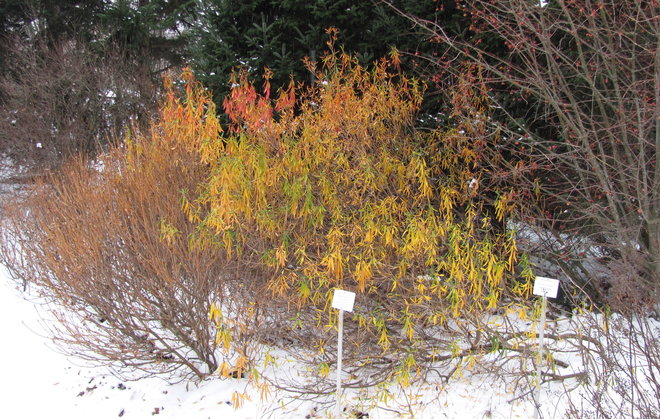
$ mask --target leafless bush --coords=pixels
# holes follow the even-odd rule
[[[194,189],[203,178],[206,169],[193,157],[164,143],[141,141],[103,156],[96,168],[79,159],[65,166],[61,174],[53,175],[34,187],[26,198],[7,206],[2,241],[2,261],[16,277],[37,288],[48,299],[59,322],[54,325],[55,339],[65,344],[65,349],[83,357],[149,373],[167,373],[182,368],[198,377],[215,372],[222,360],[217,352],[216,325],[209,315],[211,304],[221,306],[241,329],[245,343],[259,315],[258,307],[251,307],[249,301],[261,301],[256,295],[245,296],[253,291],[250,271],[237,271],[215,251],[193,247],[189,240],[194,228],[179,208],[182,190]]]
[[[659,339],[660,325],[655,319],[644,316],[636,315],[621,316],[616,314],[609,316],[602,314],[598,315],[580,316],[573,320],[576,335],[573,339],[586,373],[585,380],[568,396],[570,417],[583,418],[617,418],[621,417],[640,418],[657,418],[660,414],[660,343]]]
[[[502,118],[492,118],[493,128],[502,133],[502,146],[510,156],[510,170],[525,177],[529,203],[526,220],[553,234],[538,255],[561,265],[563,272],[592,295],[618,309],[642,305],[650,306],[658,301],[660,289],[660,177],[656,162],[660,151],[660,61],[658,57],[658,37],[660,33],[660,9],[657,2],[622,1],[562,0],[543,2],[520,0],[469,0],[459,3],[464,13],[472,18],[471,30],[492,42],[467,42],[453,37],[439,24],[416,17],[410,17],[427,30],[431,38],[447,48],[444,58],[429,58],[437,63],[439,72],[460,72],[455,60],[466,60],[481,68],[492,92],[509,93],[491,96]],[[503,51],[488,50],[492,43],[501,43]]]
[[[12,51],[7,72],[0,77],[0,152],[9,158],[16,166],[41,170],[58,166],[74,153],[84,153],[91,156],[107,148],[109,140],[131,124],[136,124],[154,108],[157,90],[149,72],[124,60],[121,54],[111,52],[100,56],[89,51],[83,43],[72,40],[61,41],[54,46],[38,41],[32,42],[9,38]]]

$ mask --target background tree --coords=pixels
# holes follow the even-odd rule
[[[83,152],[92,157],[98,151],[106,148],[108,141],[153,110],[164,70],[181,65],[184,59],[185,28],[192,23],[194,3],[183,1],[93,1],[89,2],[32,0],[27,2],[8,2],[2,4],[7,13],[2,22],[4,38],[0,71],[0,150],[13,164],[38,170],[56,166],[73,153]]]
[[[415,51],[421,44],[410,22],[393,12],[382,3],[369,1],[291,0],[276,1],[264,0],[234,1],[228,0],[212,0],[202,3],[197,24],[193,32],[195,41],[191,48],[192,64],[202,82],[214,92],[216,102],[220,102],[229,90],[229,77],[234,66],[243,66],[259,82],[266,66],[273,72],[271,82],[274,91],[288,84],[291,74],[298,82],[312,81],[314,75],[306,69],[302,59],[318,60],[326,45],[325,29],[332,27],[339,29],[339,43],[348,52],[357,55],[362,63],[368,63],[389,53],[393,47],[406,51]],[[433,0],[420,1],[401,1],[403,10],[434,20],[436,5]]]
[[[125,61],[123,55],[107,54],[101,57],[93,53],[82,43],[71,40],[50,46],[41,42],[36,44],[14,40],[8,74],[0,77],[0,88],[4,93],[4,100],[0,107],[0,150],[14,165],[39,172],[43,169],[56,167],[72,155],[81,153],[91,158],[106,147],[121,131],[138,127],[154,105],[157,92],[149,73],[136,71],[136,67]]]
[[[152,71],[160,72],[173,66],[179,66],[185,61],[186,53],[185,49],[188,41],[187,29],[194,24],[197,8],[195,2],[187,0],[159,1],[146,1],[120,0],[110,4],[100,15],[100,29],[101,35],[96,43],[96,48],[116,48],[126,54],[128,59],[150,64]]]
[[[26,3],[21,1],[10,1],[6,1],[0,2],[0,40],[4,41],[9,37],[16,33],[19,29],[25,27],[28,15],[26,8]],[[6,42],[2,42],[0,46],[0,70],[4,71],[6,64],[8,50]]]
[[[463,6],[471,16],[473,29],[494,34],[507,48],[507,54],[495,54],[479,43],[466,42],[453,35],[442,26],[424,19],[412,18],[427,29],[436,40],[456,52],[457,56],[481,67],[493,93],[491,97],[502,118],[492,118],[493,128],[503,133],[510,155],[510,169],[525,177],[528,197],[537,196],[540,204],[527,214],[527,221],[542,228],[540,232],[550,234],[542,252],[580,287],[588,287],[597,296],[623,309],[644,301],[657,300],[660,281],[660,175],[657,169],[657,158],[660,151],[660,58],[658,44],[660,37],[660,9],[657,2],[569,0],[553,1],[544,6],[532,1],[509,0],[505,1],[465,1]],[[501,93],[504,87],[515,102],[528,104],[527,108],[510,105]],[[449,68],[438,60],[444,72]]]

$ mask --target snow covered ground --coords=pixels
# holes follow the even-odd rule
[[[43,323],[46,315],[34,302],[24,300],[25,295],[16,289],[16,284],[8,280],[3,269],[0,291],[0,333],[4,344],[0,345],[0,358],[4,362],[2,378],[0,382],[0,418],[64,418],[68,419],[85,418],[144,418],[158,415],[163,418],[260,418],[264,408],[256,403],[248,403],[237,411],[231,405],[231,393],[246,386],[243,380],[213,380],[204,382],[199,385],[182,383],[177,385],[169,385],[156,377],[137,381],[123,381],[103,370],[81,366],[56,350],[45,334]]]
[[[156,416],[163,418],[201,418],[328,417],[333,410],[331,401],[322,406],[310,401],[295,403],[285,394],[274,394],[267,402],[261,402],[254,389],[246,388],[246,380],[212,378],[197,384],[191,382],[171,385],[157,378],[123,381],[103,369],[86,367],[58,352],[46,334],[44,322],[48,320],[47,314],[33,301],[35,297],[21,291],[2,268],[0,276],[0,333],[3,343],[0,347],[0,358],[4,363],[0,388],[2,417],[9,418],[144,418]],[[466,378],[454,381],[449,388],[441,388],[438,384],[430,383],[413,391],[422,395],[421,399],[411,400],[404,394],[395,395],[395,399],[386,406],[368,410],[369,418],[393,418],[413,415],[420,418],[447,418],[490,417],[499,418],[532,417],[532,405],[526,400],[507,401],[512,397],[503,388],[493,387],[492,383]],[[349,394],[349,404],[355,406],[368,406],[372,404],[364,393]],[[232,404],[232,393],[247,391],[252,398],[237,409]],[[403,408],[410,403],[411,409]]]
[[[2,267],[0,271],[0,330],[0,358],[4,364],[0,386],[0,418],[67,418],[166,418],[318,418],[331,417],[334,410],[333,399],[306,401],[295,400],[295,395],[273,391],[267,401],[261,401],[256,389],[249,387],[245,379],[224,379],[212,377],[200,383],[187,382],[171,385],[157,378],[125,381],[100,368],[90,368],[56,351],[44,328],[49,316],[35,301],[36,296],[22,292]],[[503,380],[481,375],[471,375],[466,371],[463,377],[452,379],[448,385],[431,381],[403,391],[392,389],[392,398],[386,403],[379,401],[374,391],[363,390],[347,393],[347,412],[361,412],[363,416],[346,414],[345,417],[394,418],[404,417],[429,418],[531,418],[535,414],[530,396],[518,397],[510,392]],[[542,395],[542,418],[565,418],[567,397],[565,382],[544,384]],[[250,399],[238,407],[233,405],[234,392],[249,394]],[[279,367],[295,374],[295,366],[283,359]],[[572,364],[577,359],[563,358]],[[332,372],[327,379],[335,380]]]

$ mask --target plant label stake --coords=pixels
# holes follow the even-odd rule
[[[355,298],[355,293],[348,291],[337,289],[335,289],[333,294],[332,307],[339,310],[338,317],[338,345],[337,353],[338,358],[337,363],[336,386],[336,416],[337,418],[341,417],[341,404],[340,400],[341,394],[341,380],[342,362],[343,340],[343,317],[344,311],[352,312]]]
[[[536,373],[537,379],[536,387],[534,397],[535,405],[534,418],[538,419],[540,414],[540,401],[542,365],[543,363],[543,349],[545,325],[546,321],[547,298],[556,298],[557,296],[559,285],[559,280],[537,276],[534,283],[533,294],[542,297],[542,304],[541,319],[539,335],[538,352],[539,360]]]

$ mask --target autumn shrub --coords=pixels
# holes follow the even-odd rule
[[[516,208],[516,190],[500,189],[488,173],[481,171],[481,151],[497,141],[497,135],[485,131],[486,99],[484,92],[466,82],[455,94],[456,113],[474,116],[470,121],[442,131],[423,132],[415,129],[415,118],[425,86],[396,72],[396,57],[376,63],[371,70],[361,67],[353,57],[331,49],[317,71],[315,87],[301,91],[292,84],[272,98],[268,82],[259,90],[241,74],[234,75],[234,87],[223,104],[232,124],[224,135],[174,136],[189,140],[184,146],[199,151],[201,163],[209,165],[210,175],[197,194],[188,193],[182,204],[189,220],[198,226],[193,239],[199,248],[214,249],[244,268],[257,268],[263,274],[262,282],[284,312],[271,315],[271,326],[280,328],[284,342],[292,343],[305,360],[314,363],[324,377],[335,359],[334,332],[337,316],[330,303],[335,287],[357,292],[356,309],[347,324],[346,358],[356,373],[348,386],[366,386],[393,379],[405,384],[437,362],[490,352],[489,335],[480,333],[468,343],[461,340],[480,327],[481,315],[514,308],[516,297],[529,295],[531,274],[524,257],[517,253],[514,233],[506,227],[506,219]],[[203,114],[206,104],[189,100],[204,89],[196,83],[188,86],[188,104]],[[230,342],[230,333],[221,333]]]
[[[144,374],[165,374],[179,370],[177,377],[192,375],[201,378],[216,371],[221,364],[216,348],[223,343],[216,340],[216,327],[209,314],[213,304],[223,304],[228,294],[240,305],[242,288],[230,284],[240,279],[249,281],[250,270],[231,270],[231,263],[214,249],[195,246],[189,239],[196,227],[187,220],[180,208],[181,190],[193,190],[207,177],[207,171],[194,153],[184,151],[162,133],[168,130],[168,121],[160,121],[148,135],[133,134],[93,165],[80,157],[33,187],[26,196],[6,208],[6,218],[3,225],[2,258],[13,274],[41,293],[46,298],[58,321],[53,324],[55,339],[64,344],[62,348],[79,356],[118,367],[120,372],[133,371]],[[235,312],[246,316],[249,309],[237,306]]]
[[[199,377],[217,370],[221,375],[258,377],[256,345],[264,344],[289,350],[310,366],[317,381],[303,383],[315,394],[331,391],[326,377],[336,359],[336,311],[329,306],[334,288],[357,292],[356,309],[346,321],[345,359],[352,376],[345,386],[370,386],[394,380],[406,385],[441,365],[440,376],[448,380],[467,358],[472,366],[481,356],[509,349],[517,354],[528,350],[517,346],[518,331],[493,328],[486,316],[506,312],[527,313],[520,298],[529,295],[532,275],[525,256],[517,253],[515,235],[506,222],[519,206],[518,194],[484,169],[483,149],[497,145],[498,135],[487,130],[487,94],[468,77],[456,88],[453,99],[455,125],[444,130],[422,131],[414,127],[425,86],[398,73],[396,55],[367,69],[332,47],[316,72],[316,85],[304,91],[291,84],[272,98],[267,80],[260,92],[240,72],[223,106],[232,124],[222,131],[210,93],[185,71],[181,83],[166,79],[166,93],[160,116],[148,135],[131,135],[94,169],[79,161],[40,186],[6,222],[3,256],[17,277],[40,286],[61,311],[62,339],[105,359],[154,372],[161,368],[186,367]]]

